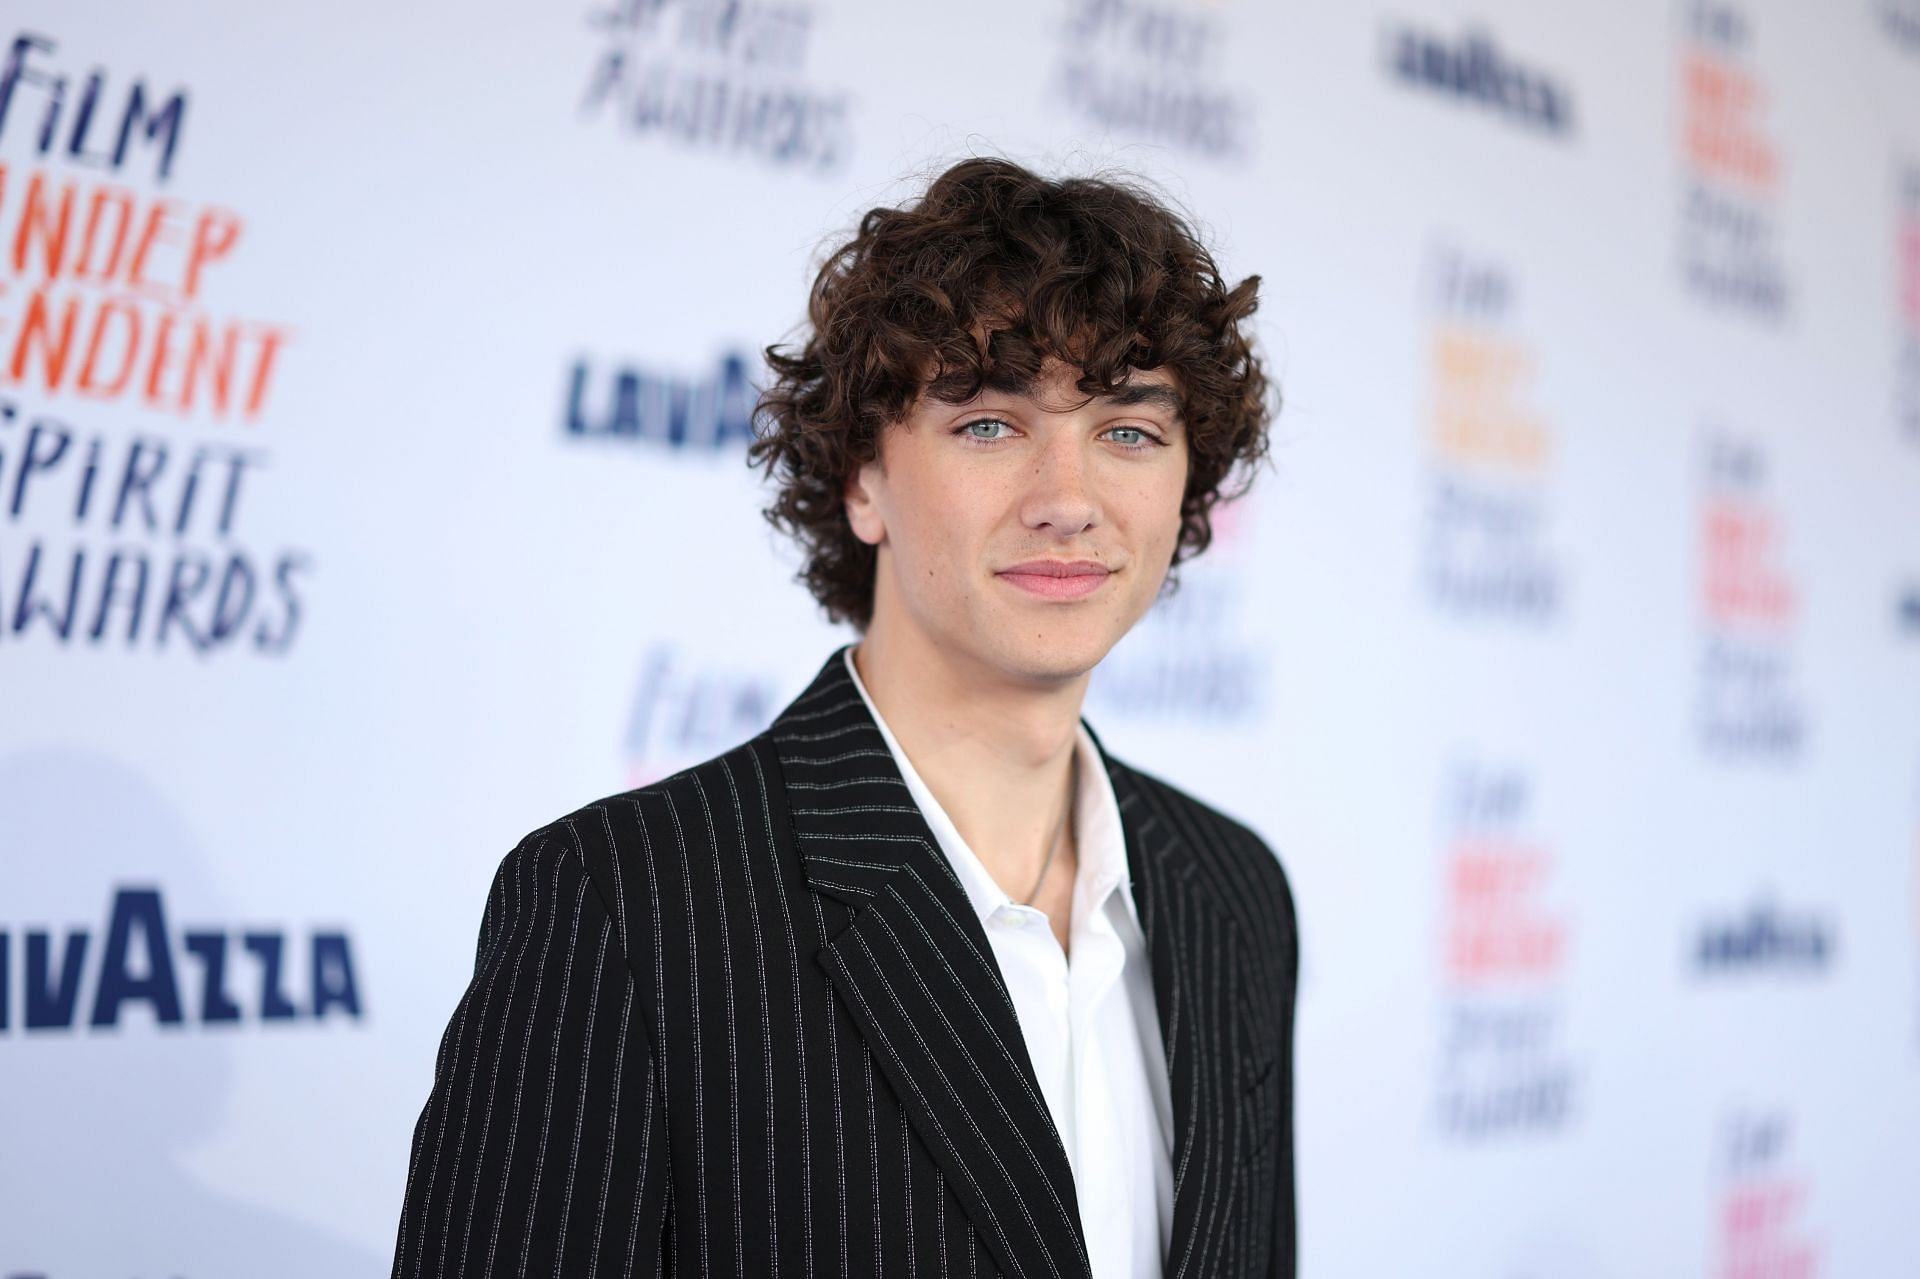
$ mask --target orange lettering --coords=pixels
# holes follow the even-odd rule
[[[127,283],[136,290],[145,289],[165,293],[168,286],[154,284],[146,279],[148,256],[155,244],[176,242],[177,238],[167,220],[178,212],[178,202],[165,198],[156,198],[150,206],[130,267]]]
[[[57,332],[50,310],[46,287],[41,287],[31,294],[9,368],[10,378],[16,382],[24,382],[27,374],[30,346],[37,344],[40,352],[39,364],[44,388],[50,392],[61,388],[77,319],[77,299],[68,297],[59,318]]]
[[[125,300],[116,299],[105,302],[97,312],[76,386],[76,392],[102,398],[111,398],[121,393],[133,372],[142,327],[141,316],[134,304]],[[126,335],[120,347],[120,360],[117,370],[111,377],[103,378],[99,370],[99,360],[111,322],[117,316],[125,321]]]
[[[64,265],[65,247],[72,215],[73,189],[71,183],[61,186],[57,207],[51,205],[47,195],[48,184],[44,173],[35,172],[30,181],[14,242],[12,258],[13,272],[18,275],[28,275],[28,251],[30,240],[38,240],[44,275],[47,280],[57,279]]]

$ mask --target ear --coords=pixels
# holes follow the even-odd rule
[[[863,464],[848,478],[843,493],[843,502],[849,523],[856,537],[865,543],[876,546],[884,540],[886,531],[878,502],[885,483],[884,473],[877,459]]]

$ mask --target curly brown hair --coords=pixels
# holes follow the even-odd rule
[[[852,238],[828,255],[811,288],[805,341],[791,354],[771,345],[764,352],[774,380],[757,401],[749,465],[766,465],[779,490],[764,517],[800,542],[807,556],[798,575],[832,619],[867,629],[873,607],[876,549],[853,534],[842,498],[851,475],[878,455],[882,429],[905,418],[922,395],[962,404],[987,389],[1022,390],[1050,357],[1081,369],[1078,389],[1087,396],[1115,394],[1133,370],[1168,369],[1182,391],[1189,464],[1173,566],[1210,545],[1212,507],[1243,493],[1267,448],[1268,425],[1279,404],[1243,323],[1257,309],[1257,274],[1228,289],[1212,257],[1188,222],[1133,182],[1109,177],[1049,180],[1005,159],[973,157],[935,177],[918,202],[867,211]]]

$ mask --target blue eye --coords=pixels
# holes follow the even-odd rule
[[[959,430],[967,434],[969,438],[985,442],[1005,437],[999,436],[987,436],[973,433],[976,427],[1004,427],[1011,430],[1007,423],[998,419],[975,419],[963,425]]]
[[[1165,441],[1142,427],[1122,425],[1109,428],[1107,433],[1111,439],[1118,432],[1131,433],[1132,440],[1119,439],[1114,440],[1120,447],[1128,451],[1144,451],[1164,445]]]
[[[1016,429],[1003,419],[991,418],[979,418],[967,422],[953,429],[953,434],[977,443],[986,444],[1002,442],[1011,438]],[[1103,434],[1125,452],[1142,452],[1162,446],[1167,442],[1143,427],[1128,425],[1108,427]]]

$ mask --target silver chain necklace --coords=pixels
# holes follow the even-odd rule
[[[1052,865],[1062,837],[1076,806],[1077,786],[1078,751],[1076,747],[1070,761],[1070,776],[1069,799],[1032,890],[1022,904],[1032,905]]]

